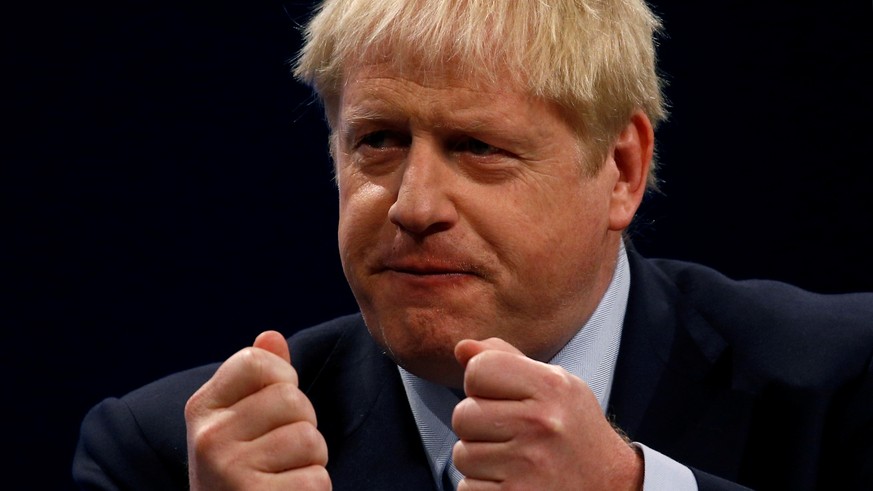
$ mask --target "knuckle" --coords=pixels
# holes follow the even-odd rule
[[[323,437],[314,425],[307,423],[298,423],[296,431],[296,437],[299,448],[307,454],[312,455],[318,455],[325,444]]]
[[[484,424],[492,427],[499,428],[506,423],[501,419],[495,419],[494,414],[489,414],[480,404],[475,398],[467,398],[457,404],[452,415],[452,419],[451,423],[454,431],[459,437],[465,437],[471,434],[479,427]]]
[[[453,463],[457,466],[465,466],[470,458],[469,448],[463,440],[459,440],[453,445],[451,455]]]
[[[261,348],[247,347],[238,352],[235,356],[239,358],[239,362],[254,376],[255,380],[259,380],[264,384],[281,380],[286,380],[290,382],[295,386],[298,382],[298,378],[297,373],[293,366],[287,363],[282,362],[282,367],[279,369],[277,364],[281,359],[277,356]]]
[[[305,473],[295,484],[294,489],[301,491],[324,491],[332,489],[332,484],[326,468],[322,466],[312,466],[305,469]]]
[[[221,434],[222,432],[219,424],[214,421],[210,421],[205,423],[197,425],[192,431],[191,440],[189,444],[193,446],[193,450],[199,454],[212,454],[216,448],[220,447],[223,441]]]
[[[305,397],[297,387],[289,383],[280,383],[278,384],[274,384],[274,390],[278,392],[278,396],[281,398],[285,405],[290,407],[295,408],[305,405]]]
[[[545,371],[542,378],[543,385],[551,391],[561,393],[569,390],[572,385],[574,376],[559,366],[549,366],[549,370]]]
[[[202,404],[200,400],[202,398],[201,391],[197,390],[186,402],[184,409],[184,415],[185,419],[189,422],[195,419],[199,416],[201,412],[200,408]]]
[[[525,423],[524,427],[533,435],[540,437],[550,437],[562,435],[567,432],[566,415],[564,410],[559,406],[552,404],[536,404],[536,407],[526,413]]]
[[[246,347],[239,351],[237,355],[243,365],[248,367],[258,373],[262,373],[264,370],[265,358],[262,350],[251,347]]]
[[[514,464],[515,469],[523,475],[528,475],[537,472],[541,472],[552,464],[553,460],[550,453],[537,446],[526,446],[518,450],[515,455]]]
[[[489,369],[495,361],[499,358],[502,353],[491,350],[486,350],[472,357],[468,362],[465,369],[465,383],[471,383],[475,385],[479,379],[486,376]]]
[[[214,384],[212,378],[196,390],[187,400],[184,407],[184,416],[187,422],[190,422],[206,416],[210,413],[210,401],[214,394]]]
[[[278,396],[285,407],[289,408],[297,420],[309,422],[314,425],[317,425],[316,415],[311,403],[307,396],[293,383],[282,383],[274,384],[274,390],[278,392]]]
[[[466,398],[458,403],[453,410],[452,419],[452,425],[456,432],[463,430],[471,417],[471,414],[473,402],[472,398]]]
[[[477,375],[481,369],[481,365],[484,353],[481,353],[468,360],[464,373],[465,375],[465,382],[474,381],[477,377]]]
[[[330,490],[332,486],[331,480],[329,476],[328,472],[326,468],[322,466],[318,466],[313,474],[313,478],[315,489],[320,490]]]

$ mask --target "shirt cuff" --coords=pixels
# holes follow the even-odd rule
[[[642,451],[644,462],[644,478],[643,491],[698,491],[697,484],[693,474],[689,468],[650,448],[634,441],[633,445]]]

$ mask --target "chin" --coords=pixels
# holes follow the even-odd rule
[[[429,315],[424,318],[420,316],[392,319],[375,318],[365,315],[365,321],[373,338],[397,364],[415,375],[435,383],[460,388],[463,383],[463,371],[454,356],[455,345],[462,339],[473,337],[473,333],[460,334],[458,330],[446,325],[444,316],[440,319]]]
[[[438,355],[432,353],[428,356],[422,356],[411,354],[395,359],[396,363],[408,371],[419,377],[436,384],[456,389],[463,389],[464,371],[463,369],[454,357],[453,353],[448,354]]]

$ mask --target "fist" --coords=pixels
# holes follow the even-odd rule
[[[494,338],[483,341],[462,340],[455,348],[456,358],[465,369],[464,390],[468,397],[457,405],[453,414],[452,425],[459,439],[453,450],[453,463],[466,478],[459,483],[458,491],[503,489],[594,490],[637,490],[642,488],[642,458],[613,428],[604,416],[596,398],[585,382],[559,367],[532,360],[503,340]]]
[[[299,390],[296,370],[291,366],[288,346],[283,336],[275,331],[267,331],[258,336],[253,345],[238,352],[225,361],[211,378],[188,400],[185,410],[187,431],[190,486],[192,490],[272,490],[276,489],[329,490],[331,485],[325,466],[327,462],[327,446],[317,427],[315,412],[308,398]]]

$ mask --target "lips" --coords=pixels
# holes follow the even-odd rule
[[[445,262],[447,261],[440,261],[409,259],[403,260],[391,260],[383,263],[381,270],[422,276],[447,275],[480,275],[468,263],[457,261]]]
[[[466,246],[467,241],[450,239],[443,237],[441,241],[429,236],[426,240],[414,240],[403,234],[397,234],[392,242],[382,242],[375,250],[371,250],[371,265],[370,271],[374,273],[394,273],[423,278],[428,278],[468,276],[486,279],[490,278],[487,257],[474,253],[479,248]]]

